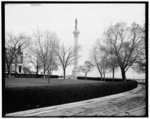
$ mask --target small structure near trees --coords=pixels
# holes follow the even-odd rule
[[[8,74],[8,79],[10,76],[10,75],[12,72],[13,70],[15,73],[19,72],[17,73],[22,73],[23,69],[23,54],[22,50],[28,47],[29,45],[29,43],[30,37],[24,34],[21,34],[15,35],[12,33],[10,33],[6,32],[5,39],[6,37],[5,42],[5,62],[6,68],[5,68]],[[17,64],[21,63],[20,64],[20,65]]]

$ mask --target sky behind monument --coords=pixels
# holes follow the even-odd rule
[[[6,5],[5,14],[5,25],[6,31],[16,33],[16,34],[22,32],[29,34],[31,34],[37,30],[37,28],[38,28],[43,31],[47,31],[48,30],[54,32],[59,36],[60,42],[67,46],[72,46],[73,48],[74,43],[74,39],[73,32],[75,24],[75,18],[79,19],[78,20],[78,29],[80,32],[78,40],[79,45],[81,46],[81,51],[78,53],[82,56],[79,61],[79,65],[84,63],[84,61],[89,59],[89,53],[92,47],[98,38],[102,38],[103,32],[112,24],[114,24],[118,22],[126,22],[129,26],[133,22],[143,25],[145,21],[145,5],[143,4],[39,4],[9,4],[11,5]],[[138,77],[143,79],[144,75],[140,75],[135,72],[129,70],[127,73],[127,77],[134,78]],[[95,70],[88,75],[90,76],[99,76],[98,72]],[[67,74],[71,75],[72,71],[72,68],[74,67],[69,67],[67,70]],[[54,73],[59,75],[62,74],[62,70],[60,68],[59,71],[58,71]],[[114,74],[118,76],[116,77],[121,77],[121,73],[118,71],[118,73]],[[112,76],[110,75],[108,74],[108,76]]]

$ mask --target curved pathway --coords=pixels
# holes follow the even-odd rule
[[[60,108],[58,110],[58,105],[57,108],[53,108],[49,109],[48,108],[44,110],[39,111],[39,108],[38,111],[30,111],[30,113],[17,113],[5,115],[8,116],[47,116],[69,116],[75,117],[78,116],[87,116],[91,117],[96,116],[145,116],[145,109],[146,105],[145,98],[145,85],[139,85],[138,88],[138,90],[134,91],[130,91],[124,95],[120,95],[119,97],[111,96],[112,97],[108,99],[103,101],[101,100],[94,100],[94,99],[83,104],[76,105],[77,103],[73,106],[68,107],[64,105],[66,107]]]

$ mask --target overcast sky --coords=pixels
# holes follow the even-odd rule
[[[78,20],[78,29],[80,32],[78,40],[79,45],[81,46],[81,50],[79,54],[83,55],[82,56],[82,57],[79,61],[79,65],[84,63],[84,61],[89,59],[89,53],[96,40],[97,39],[102,37],[104,31],[112,24],[114,24],[118,22],[126,22],[129,26],[133,22],[143,25],[145,20],[145,5],[143,4],[42,4],[38,5],[22,4],[16,4],[12,5],[6,5],[5,14],[5,25],[6,31],[12,32],[16,34],[24,32],[25,33],[30,34],[36,31],[38,27],[42,31],[50,30],[48,31],[56,32],[59,38],[61,43],[63,43],[68,46],[72,46],[74,45],[74,41],[73,32],[75,24],[74,22],[76,17]],[[136,78],[134,77],[143,78],[144,76],[145,75],[140,75],[135,72],[129,70],[127,73],[127,78]],[[99,76],[98,72],[95,69],[93,72],[88,75],[90,76]],[[67,74],[71,74],[72,72],[72,68],[74,67],[69,67],[69,69],[67,69]],[[62,74],[62,70],[61,69],[58,71],[54,73],[59,75]],[[118,73],[116,73],[117,77],[121,77],[121,74],[118,70]],[[107,75],[110,76],[112,75]]]

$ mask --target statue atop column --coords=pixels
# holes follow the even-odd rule
[[[77,17],[75,20],[75,29],[77,29],[77,23],[78,25],[77,21]]]
[[[77,28],[78,22],[76,17],[75,22],[75,28],[73,32],[74,38],[74,57],[76,60],[74,62],[74,67],[72,73],[73,79],[77,79],[78,73],[79,73],[77,68],[78,66],[78,37],[80,32],[79,32]]]

